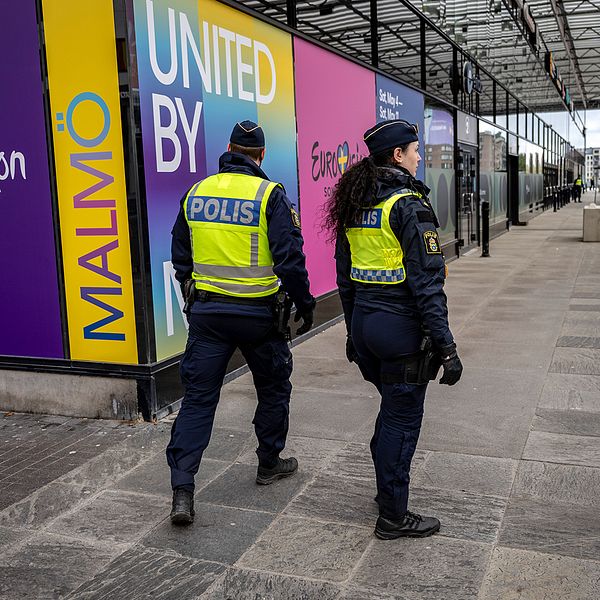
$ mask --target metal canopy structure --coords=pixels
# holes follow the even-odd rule
[[[544,64],[545,52],[551,51],[564,83],[569,88],[576,110],[600,108],[600,0],[486,0],[372,0],[368,1],[318,0],[299,2],[288,0],[244,0],[237,2],[289,25],[345,54],[374,65],[412,84],[452,101],[449,81],[454,60],[453,49],[446,36],[459,47],[456,64],[460,67],[463,53],[470,55],[490,74],[530,109],[537,112],[565,110],[565,104],[558,90],[547,74]],[[524,17],[524,4],[529,5],[529,11],[537,29],[536,52]],[[480,112],[486,114],[486,101],[492,102],[491,85],[486,86],[488,94],[482,94]],[[421,47],[425,48],[425,65],[421,59]],[[377,22],[372,22],[370,14],[376,14]],[[427,19],[419,19],[419,11]]]

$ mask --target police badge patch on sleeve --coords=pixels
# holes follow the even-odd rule
[[[293,224],[296,228],[301,229],[301,225],[299,216],[298,214],[292,206],[290,209],[291,213],[292,221]]]
[[[426,253],[429,254],[442,254],[441,247],[437,233],[434,231],[426,231],[423,235],[425,243]]]

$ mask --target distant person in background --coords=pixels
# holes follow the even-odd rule
[[[582,188],[583,185],[582,178],[578,176],[574,183],[573,189],[574,195],[574,201],[577,202],[581,202]]]
[[[339,181],[326,210],[325,224],[336,241],[337,284],[342,303],[347,331],[346,355],[349,361],[357,363],[365,379],[376,386],[381,395],[381,403],[370,447],[376,474],[379,515],[375,530],[377,538],[389,540],[401,537],[424,537],[439,531],[440,523],[436,517],[426,517],[408,510],[409,472],[421,428],[427,382],[436,377],[441,363],[445,371],[439,383],[454,385],[461,377],[462,367],[448,323],[447,299],[444,292],[445,262],[436,228],[439,224],[427,196],[430,190],[415,177],[420,160],[418,126],[402,120],[380,122],[363,135],[370,155],[346,171]]]
[[[594,190],[595,189],[594,180],[592,177],[590,180],[590,190]]]

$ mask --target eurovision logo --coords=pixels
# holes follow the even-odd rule
[[[352,152],[348,140],[338,145],[336,149],[321,149],[319,141],[315,141],[312,147],[311,157],[312,161],[312,178],[315,182],[322,178],[336,178],[342,175],[347,171],[349,167],[360,161],[364,156],[360,151],[358,141]]]

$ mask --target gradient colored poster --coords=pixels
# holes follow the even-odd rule
[[[121,363],[137,363],[137,351],[124,166],[113,10],[112,0],[96,0],[92,2],[43,0],[43,10],[60,218],[71,359]]]
[[[283,183],[291,200],[297,202],[297,168],[296,164],[292,43],[288,34],[213,0],[134,0],[134,10],[141,111],[157,360],[181,353],[185,345],[187,325],[181,311],[183,299],[170,262],[171,229],[178,213],[180,200],[193,183],[218,170],[218,158],[226,149],[230,133],[236,121],[250,119],[260,123],[265,131],[267,150],[263,168],[272,179]]]
[[[37,22],[34,2],[13,2],[0,5],[0,79],[2,86],[0,97],[0,203],[2,218],[0,222],[0,279],[3,283],[0,298],[0,354],[38,357],[63,358],[63,353],[55,249],[41,78],[39,58]],[[18,265],[11,257],[18,255]]]
[[[411,123],[417,124],[419,129],[420,153],[423,159],[420,163],[416,175],[417,179],[424,181],[425,175],[425,167],[423,141],[424,113],[424,99],[422,94],[410,88],[377,73],[376,78],[376,116],[377,122],[396,119],[403,119]]]
[[[364,132],[375,123],[375,77],[374,73],[321,48],[300,39],[294,39],[295,55],[296,104],[298,127],[298,157],[300,188],[300,208],[307,263],[313,295],[321,295],[336,289],[335,279],[334,246],[326,241],[330,233],[322,229],[323,208],[340,176],[352,165],[369,153],[362,140]]]

